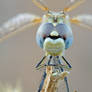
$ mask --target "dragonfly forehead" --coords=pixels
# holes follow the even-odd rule
[[[52,16],[59,16],[64,14],[64,11],[57,12],[51,11],[49,11],[48,14]]]
[[[67,16],[63,11],[59,12],[53,12],[51,11],[47,13],[48,14],[43,15],[43,19],[42,23],[46,22],[45,23],[47,22],[48,23],[53,23],[54,27],[55,26],[60,23],[64,23],[66,19],[66,15]],[[66,23],[65,22],[65,24],[66,24]]]
[[[52,11],[48,11],[48,13],[44,15],[43,19],[45,17],[49,18],[47,17],[53,17],[53,18],[65,16],[65,15],[64,11],[56,12]]]

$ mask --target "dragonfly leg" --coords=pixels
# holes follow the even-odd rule
[[[41,82],[39,87],[38,92],[41,92],[44,82],[44,81],[46,77],[46,72],[44,72],[42,81]]]
[[[46,77],[46,72],[44,72],[42,81],[41,81],[38,91],[39,92],[41,91],[44,83],[44,81]],[[52,58],[52,57],[51,55],[48,62],[48,66],[49,65]],[[41,63],[42,62],[37,63],[40,65]],[[44,57],[43,56],[43,58],[44,58]]]
[[[45,55],[41,60],[36,66],[36,68],[39,68],[46,57]]]
[[[69,92],[69,87],[67,79],[67,77],[65,77],[64,80],[66,85],[67,91],[68,92]]]
[[[64,78],[64,79],[66,86],[67,92],[69,92],[69,87],[67,79],[67,77]],[[61,67],[60,67],[62,72],[65,70]],[[61,64],[61,62],[62,61],[58,60],[58,63]]]
[[[51,55],[48,62],[48,66],[50,64],[52,57]]]
[[[62,56],[62,58],[66,63],[70,69],[72,68],[71,64],[66,60],[64,56]]]

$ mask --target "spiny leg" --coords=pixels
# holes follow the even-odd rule
[[[52,57],[51,55],[48,62],[48,64],[49,66],[52,58]]]
[[[46,77],[46,70],[43,75],[43,77],[39,87],[38,92],[41,92],[42,88],[44,84],[44,81]],[[52,58],[52,57],[51,55],[48,62],[48,66],[49,65]]]
[[[66,12],[69,12],[76,8],[84,2],[86,0],[81,0],[72,5],[68,7],[64,8],[65,13]]]
[[[37,64],[36,68],[38,69],[36,70],[40,69],[45,66],[53,66],[53,64],[50,64],[50,62],[52,58],[52,56],[50,56],[49,60],[46,65],[45,63],[44,65],[43,60],[46,58],[43,57],[41,61]],[[43,64],[42,65],[42,63],[43,63]]]
[[[72,67],[69,63],[65,58],[63,55],[62,58],[66,63],[71,70]]]
[[[64,80],[66,85],[67,91],[68,92],[69,92],[69,87],[67,77],[65,77]],[[62,58],[66,63],[71,70],[72,67],[63,55]],[[77,92],[75,89],[74,92]],[[63,69],[62,68],[62,70],[63,70]]]
[[[67,77],[65,77],[64,80],[66,85],[67,91],[68,92],[69,92],[69,87]],[[72,67],[69,63],[65,58],[63,55],[62,58],[66,63],[71,70]]]
[[[64,80],[66,85],[67,91],[68,92],[69,92],[69,87],[67,79],[67,77],[65,77]]]
[[[37,63],[36,68],[39,68],[44,60],[47,56],[44,56],[40,61],[39,63],[38,61],[38,65]]]
[[[42,80],[39,87],[38,92],[41,92],[43,86],[46,76],[46,72],[44,72]]]
[[[67,79],[67,77],[64,78],[64,79],[66,86],[67,92],[69,92],[69,87]],[[60,67],[62,72],[65,70],[61,67]],[[61,64],[60,58],[58,61],[59,64]]]

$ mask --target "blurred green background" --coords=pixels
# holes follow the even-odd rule
[[[0,82],[5,83],[9,83],[13,85],[15,85],[18,80],[20,79],[23,90],[23,92],[37,92],[38,87],[40,83],[42,72],[36,70],[35,67],[35,66],[44,54],[44,52],[37,46],[35,38],[36,32],[39,25],[38,25],[25,29],[28,31],[22,32],[0,43]],[[84,28],[74,25],[72,25],[72,28],[74,36],[74,42],[71,48],[69,48],[66,52],[66,57],[71,63],[73,68],[69,76],[70,80],[71,80],[72,88],[78,90],[78,92],[91,92],[92,90],[92,41],[92,30],[87,30],[89,29]],[[21,13],[30,13],[42,16],[45,13],[42,11],[33,4],[31,0],[0,0],[0,24],[1,24],[14,16]],[[69,13],[71,16],[79,14],[92,14],[92,0],[86,0],[86,2],[79,7],[77,8],[73,11]],[[63,9],[69,2],[69,0],[45,0],[46,3],[51,9],[56,10],[58,11]]]

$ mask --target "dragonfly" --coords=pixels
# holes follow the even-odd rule
[[[42,48],[45,53],[45,54],[38,64],[36,66],[37,69],[39,69],[43,67],[51,66],[55,67],[54,68],[55,73],[58,69],[59,73],[61,73],[65,71],[65,69],[67,69],[66,73],[68,74],[67,70],[68,71],[72,69],[72,67],[70,63],[65,57],[65,50],[66,50],[71,47],[71,46],[73,42],[73,35],[71,25],[72,24],[78,25],[78,26],[87,28],[88,29],[92,30],[92,26],[91,28],[92,22],[92,15],[88,14],[77,15],[72,17],[69,16],[68,12],[70,12],[76,8],[78,7],[86,1],[82,0],[79,1],[73,4],[66,7],[62,10],[58,12],[54,11],[53,11],[46,6],[42,1],[34,0],[32,0],[35,5],[45,12],[47,13],[45,14],[41,17],[34,14],[24,13],[25,14],[20,14],[14,17],[8,21],[1,25],[0,30],[0,40],[1,42],[6,39],[14,35],[19,32],[24,31],[27,27],[34,26],[40,23],[40,25],[37,31],[36,36],[37,43],[40,48]],[[45,70],[42,81],[38,90],[38,92],[43,92],[43,91],[41,91],[44,85],[44,84],[46,77],[46,70]],[[66,75],[64,78],[64,79],[66,86],[67,92],[71,92],[69,90],[68,80]],[[48,59],[46,63],[44,62],[46,58]],[[63,65],[63,63],[64,61],[65,65]],[[47,92],[45,90],[44,92]]]

